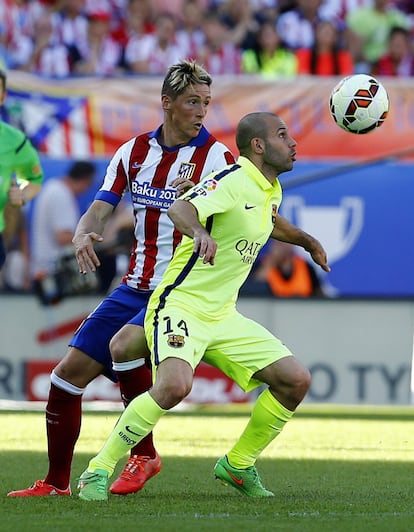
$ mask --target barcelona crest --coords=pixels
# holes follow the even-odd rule
[[[171,334],[169,336],[168,334],[167,342],[170,347],[173,347],[178,348],[183,347],[185,343],[184,336],[181,335]]]

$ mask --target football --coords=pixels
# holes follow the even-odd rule
[[[365,74],[355,74],[344,78],[334,87],[330,95],[329,105],[331,114],[336,124],[346,131],[355,134],[365,134],[375,130],[383,124],[387,116],[389,108],[389,100],[387,92],[384,85],[372,76]]]

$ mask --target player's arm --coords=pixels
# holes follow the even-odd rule
[[[214,266],[214,259],[217,248],[217,243],[213,240],[208,232],[199,221],[196,208],[188,201],[178,199],[168,209],[167,213],[177,229],[183,234],[193,239],[194,243],[194,252],[203,258],[203,263],[209,263]]]
[[[320,266],[325,271],[329,272],[330,268],[327,262],[327,257],[326,252],[320,242],[315,238],[291,223],[288,220],[277,214],[274,228],[271,234],[272,238],[300,246],[306,250],[311,256],[314,262]]]
[[[15,174],[12,179],[12,185],[9,191],[9,201],[11,205],[19,207],[23,206],[37,196],[40,191],[44,176],[39,157],[37,152],[27,137],[24,137],[22,142],[16,150],[15,156],[13,164]]]
[[[96,268],[100,266],[100,262],[94,250],[94,243],[103,241],[102,233],[107,221],[114,210],[114,205],[101,200],[94,200],[88,209],[81,217],[77,225],[72,241],[75,248],[75,254],[78,262],[80,274],[86,274],[89,270],[95,272]]]
[[[14,184],[10,187],[9,192],[9,201],[11,205],[17,207],[21,207],[34,198],[40,191],[42,185],[35,183],[26,182],[20,186]]]

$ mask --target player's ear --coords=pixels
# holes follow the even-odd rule
[[[169,110],[171,105],[171,98],[167,95],[162,95],[161,101],[162,105],[162,109],[165,111]]]
[[[263,139],[256,137],[251,140],[251,147],[254,153],[263,153],[264,147]]]

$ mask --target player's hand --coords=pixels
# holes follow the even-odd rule
[[[175,188],[177,193],[177,197],[179,197],[185,192],[194,186],[194,182],[188,179],[180,178],[181,177],[177,178],[171,182],[171,186]]]
[[[78,264],[80,273],[87,274],[89,270],[95,273],[96,268],[100,266],[100,261],[94,250],[94,243],[103,241],[103,237],[95,232],[89,232],[91,233],[86,233],[75,235],[72,241],[75,248],[75,254]]]
[[[23,189],[16,185],[12,185],[9,190],[9,201],[12,206],[17,207],[21,207],[25,205],[25,197]]]
[[[314,262],[320,266],[326,273],[332,271],[327,262],[327,255],[325,250],[319,241],[314,238],[311,245],[307,250],[310,254]]]
[[[200,258],[203,258],[203,263],[205,264],[209,263],[214,266],[214,260],[216,253],[217,248],[217,244],[211,237],[207,232],[200,232],[194,234],[193,238],[194,242],[194,252],[198,254]]]

